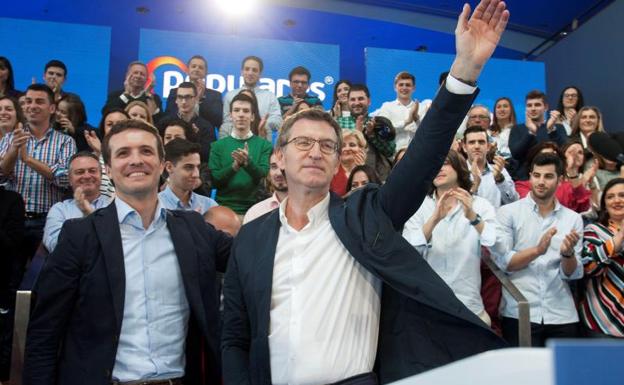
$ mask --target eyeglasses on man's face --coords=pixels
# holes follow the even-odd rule
[[[329,155],[336,153],[338,149],[338,144],[334,141],[330,139],[316,139],[304,136],[298,136],[286,142],[286,145],[292,143],[298,150],[305,151],[310,151],[316,143],[319,143],[319,146],[322,153]]]

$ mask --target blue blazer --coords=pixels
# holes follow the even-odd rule
[[[490,349],[504,347],[505,343],[457,299],[451,290],[422,257],[399,233],[405,222],[416,212],[445,159],[455,133],[476,95],[453,95],[443,86],[436,97],[403,158],[382,187],[368,185],[344,199],[332,194],[329,209],[330,222],[340,240],[355,259],[383,282],[380,327],[375,370],[382,383],[390,382]],[[274,210],[243,227],[233,245],[224,287],[225,305],[222,344],[224,384],[271,384],[268,336],[269,332],[273,266],[280,225],[278,210]]]
[[[36,385],[57,384],[67,385],[92,384],[110,385],[123,318],[125,290],[124,258],[116,208],[114,203],[84,218],[67,221],[62,229],[57,247],[47,259],[33,290],[34,305],[28,328],[25,356],[24,384]],[[215,270],[224,271],[231,246],[231,238],[204,223],[203,218],[195,212],[168,211],[167,224],[178,259],[191,312],[186,348],[186,384],[217,383],[221,380],[219,342],[219,317]]]

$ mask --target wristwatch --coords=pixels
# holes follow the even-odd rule
[[[562,253],[560,253],[561,257],[568,259],[573,258],[574,256],[574,254],[569,255]]]
[[[469,222],[471,226],[477,226],[480,222],[481,224],[482,219],[480,215],[478,214],[477,214],[474,220]]]

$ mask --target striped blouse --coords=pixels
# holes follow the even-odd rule
[[[610,224],[608,227],[598,223],[586,225],[584,232],[582,259],[585,271],[586,283],[584,296],[579,305],[580,318],[586,327],[594,331],[617,337],[624,337],[624,253],[620,250],[616,251],[613,239],[614,234],[618,228]]]
[[[26,150],[34,158],[48,165],[52,170],[53,178],[49,180],[25,164],[18,158],[12,173],[6,176],[0,169],[0,177],[8,181],[7,189],[15,191],[21,194],[25,200],[26,212],[46,213],[52,205],[63,200],[64,195],[69,187],[68,172],[68,161],[76,151],[76,146],[73,138],[56,130],[50,128],[41,139],[37,139],[32,135],[26,143]],[[9,132],[0,141],[0,159],[4,156],[8,150],[13,139],[13,132]]]

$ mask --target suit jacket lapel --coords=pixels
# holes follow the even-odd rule
[[[113,306],[117,324],[117,330],[121,330],[121,325],[124,311],[125,293],[125,270],[123,249],[120,228],[115,204],[112,202],[107,207],[97,211],[94,215],[94,223],[96,230],[97,236],[100,241],[101,249],[106,270],[113,302]]]
[[[258,315],[258,335],[263,336],[268,336],[270,321],[270,312],[272,289],[272,280],[276,248],[279,236],[279,232],[281,224],[279,220],[279,210],[275,210],[264,220],[263,227],[268,231],[262,231],[257,233],[256,244],[251,247],[256,247],[256,255],[253,272],[255,295],[255,301],[257,305]]]

